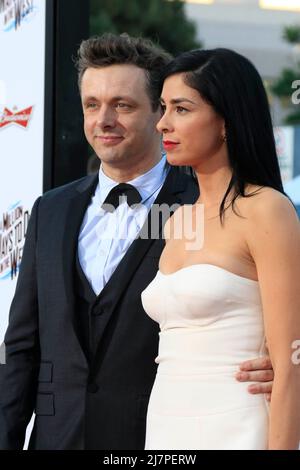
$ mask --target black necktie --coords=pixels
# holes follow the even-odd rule
[[[133,186],[129,184],[125,183],[120,183],[111,190],[107,196],[102,206],[103,209],[107,211],[112,212],[112,205],[115,209],[119,206],[121,197],[126,197],[126,201],[129,206],[140,203],[142,199],[140,194],[137,189]]]

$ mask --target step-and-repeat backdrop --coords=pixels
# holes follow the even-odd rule
[[[7,325],[9,308],[15,288],[30,213],[34,200],[42,193],[43,185],[44,122],[45,44],[45,29],[46,21],[45,0],[0,0],[0,307],[0,345],[2,342]]]

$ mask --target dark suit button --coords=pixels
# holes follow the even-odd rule
[[[89,383],[87,386],[87,391],[90,393],[95,393],[99,390],[99,386],[95,383]]]
[[[101,308],[97,308],[97,306],[93,308],[92,308],[91,312],[93,316],[99,316],[103,314],[104,312],[105,311]]]

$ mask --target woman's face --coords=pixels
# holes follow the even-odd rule
[[[163,144],[167,154],[167,159],[171,165],[186,165],[195,168],[213,158],[218,158],[218,155],[227,155],[225,148],[224,140],[225,130],[224,119],[215,112],[213,108],[202,99],[198,91],[185,84],[183,80],[183,74],[177,74],[167,78],[164,83],[161,99],[164,113],[157,125],[157,129],[163,134]]]

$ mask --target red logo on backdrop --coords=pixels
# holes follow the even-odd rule
[[[16,108],[13,108],[13,112],[7,108],[5,108],[1,117],[0,118],[0,129],[11,124],[15,124],[20,126],[24,128],[27,128],[32,114],[33,106],[31,106],[27,108],[20,111],[16,112]]]

